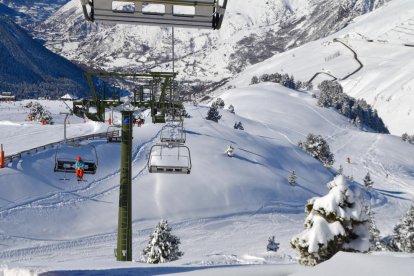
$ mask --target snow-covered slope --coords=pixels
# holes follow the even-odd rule
[[[230,83],[238,87],[246,85],[250,82],[251,77],[255,75],[259,76],[265,73],[271,74],[276,72],[292,74],[297,80],[308,81],[318,72],[328,73],[340,79],[346,93],[357,98],[363,98],[377,109],[380,115],[392,133],[400,135],[405,132],[411,133],[414,126],[414,115],[412,103],[414,99],[414,79],[412,75],[414,64],[412,57],[414,52],[414,2],[409,0],[396,0],[389,3],[384,7],[354,20],[347,28],[324,39],[316,41],[275,56],[263,62],[249,68]],[[324,79],[333,79],[325,74],[321,74],[312,81],[315,87]],[[353,75],[360,65],[347,45],[356,53],[358,59],[363,65],[362,69]]]
[[[186,106],[192,118],[186,119],[187,143],[191,150],[193,167],[191,175],[164,175],[148,174],[146,163],[150,147],[159,140],[160,126],[148,124],[134,130],[133,165],[133,236],[134,259],[138,260],[152,228],[159,219],[167,218],[182,241],[184,257],[174,264],[181,266],[175,272],[196,270],[204,266],[228,264],[291,264],[294,253],[289,245],[290,239],[303,228],[303,206],[308,198],[326,194],[326,184],[334,175],[295,145],[311,131],[327,138],[336,157],[335,169],[342,163],[345,175],[353,176],[357,182],[369,171],[375,183],[373,192],[366,194],[377,214],[377,223],[384,234],[389,234],[400,216],[406,211],[414,195],[414,170],[410,158],[414,153],[414,147],[393,136],[361,132],[334,111],[317,107],[316,102],[309,94],[290,90],[275,84],[261,84],[227,91],[222,96],[226,103],[235,105],[236,115],[221,109],[222,119],[217,123],[204,120],[208,108],[204,106]],[[78,183],[69,175],[70,181],[59,180],[63,175],[53,173],[55,149],[48,149],[22,158],[0,172],[0,258],[2,263],[12,267],[25,267],[39,270],[64,269],[118,268],[122,266],[125,270],[108,270],[109,274],[126,273],[131,266],[142,272],[152,269],[141,263],[122,265],[114,262],[113,252],[116,242],[119,175],[119,145],[109,144],[104,141],[91,141],[98,151],[99,164],[97,174],[86,176],[87,182]],[[265,253],[265,242],[270,235],[276,235],[281,245],[279,253]],[[286,181],[292,169],[298,174],[298,186],[292,186]],[[223,153],[228,144],[235,146],[235,156],[231,159]],[[10,120],[8,107],[0,110],[0,120]],[[235,121],[242,121],[246,131],[232,129]],[[43,133],[57,132],[55,126],[43,126]],[[0,143],[8,144],[7,135],[0,138]],[[20,127],[22,134],[30,130],[24,125]],[[70,126],[77,128],[85,123],[79,122]],[[43,136],[46,144],[52,136]],[[348,156],[352,159],[350,164],[344,163]],[[21,123],[20,118],[13,123]],[[28,146],[19,143],[22,148]]]
[[[229,1],[223,28],[219,31],[212,31],[188,29],[175,29],[175,36],[177,67],[181,78],[194,80],[219,81],[241,71],[249,64],[254,64],[285,50],[325,36],[341,29],[355,16],[371,11],[386,2],[381,0],[359,0],[355,1],[343,0],[291,0],[287,1],[273,0],[266,1],[246,0]],[[171,28],[162,28],[143,26],[110,26],[90,24],[84,20],[79,0],[72,0],[37,28],[37,36],[47,41],[47,48],[72,60],[90,67],[95,67],[112,70],[133,71],[160,67],[164,69],[171,69]]]
[[[0,20],[0,91],[9,91],[18,96],[23,97],[36,97],[47,95],[62,95],[68,92],[80,95],[85,94],[87,90],[87,84],[85,79],[82,75],[82,70],[67,60],[49,51],[38,42],[32,39],[24,30],[11,20],[9,16],[1,15]]]

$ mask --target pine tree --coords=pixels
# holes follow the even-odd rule
[[[244,128],[241,122],[236,123],[238,122],[236,122],[234,125],[234,129],[244,130]]]
[[[207,115],[206,119],[209,120],[216,122],[218,122],[218,121],[221,117],[221,115],[219,113],[218,108],[214,103],[210,108]]]
[[[363,180],[364,184],[364,186],[368,188],[372,188],[374,183],[371,178],[370,175],[369,171],[364,178]]]
[[[254,84],[258,84],[259,82],[259,80],[257,76],[253,76],[251,80],[251,85]]]
[[[414,203],[407,212],[401,219],[399,224],[395,226],[391,244],[394,249],[398,251],[410,253],[414,253]]]
[[[329,193],[322,197],[313,198],[309,200],[305,208],[308,215],[305,221],[305,230],[291,240],[291,246],[300,253],[300,264],[313,266],[324,261],[329,259],[339,251],[362,252],[366,252],[370,249],[369,238],[369,227],[367,215],[364,211],[364,206],[362,198],[358,193],[352,191],[349,187],[346,178],[342,175],[337,175],[334,180],[328,183]]]
[[[290,174],[288,178],[288,183],[293,186],[297,185],[297,176],[294,170],[290,173]]]
[[[369,205],[365,206],[365,210],[368,218],[369,228],[370,238],[370,242],[371,246],[370,247],[370,251],[384,251],[385,249],[384,245],[382,244],[380,236],[380,232],[377,227],[376,224],[373,211]]]
[[[404,135],[403,133],[401,137],[403,141],[408,142],[410,137],[407,133],[404,133]]]
[[[155,264],[168,262],[176,260],[183,256],[183,252],[179,251],[180,239],[171,233],[172,228],[168,224],[167,220],[161,220],[157,225],[153,233],[151,234],[150,239],[146,247],[143,251],[143,259],[146,263]]]
[[[305,142],[299,142],[298,146],[300,147],[307,152],[316,159],[322,162],[325,166],[329,167],[333,165],[334,161],[334,157],[333,153],[330,152],[330,149],[328,143],[319,135],[315,135],[311,133],[307,135],[307,137]]]
[[[267,247],[267,251],[272,251],[277,252],[277,251],[279,248],[279,243],[275,242],[275,236],[271,236],[273,237],[269,237]]]

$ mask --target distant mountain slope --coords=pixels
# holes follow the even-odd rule
[[[44,20],[69,1],[69,0],[16,0],[0,0],[0,5],[1,3],[19,13],[25,16],[17,16],[17,21],[21,24],[25,26],[29,24],[39,22]],[[2,9],[0,6],[0,11]],[[14,14],[15,16],[18,14]]]
[[[414,102],[414,79],[412,73],[414,69],[414,62],[412,58],[414,53],[414,2],[410,0],[394,0],[383,7],[369,14],[356,18],[354,22],[341,31],[321,40],[316,41],[277,55],[263,62],[250,67],[233,80],[230,84],[237,87],[249,84],[252,77],[264,74],[283,73],[293,74],[296,79],[303,81],[309,80],[318,72],[328,73],[338,78],[343,86],[346,93],[357,98],[363,98],[376,109],[388,127],[391,133],[401,135],[404,131],[414,135],[414,111],[412,103]],[[324,79],[333,79],[325,74],[320,74],[313,82],[315,87]],[[351,49],[355,52],[363,67],[349,78],[343,79],[360,67]]]
[[[51,52],[45,48],[39,43],[31,38],[23,29],[18,26],[7,16],[0,16],[0,91],[9,91],[15,94],[19,97],[35,97],[43,95],[62,95],[68,92],[79,95],[85,94],[87,90],[87,84],[82,75],[82,70],[67,60]]]
[[[341,29],[357,16],[373,10],[384,3],[384,0],[291,0],[287,1],[273,0],[266,1],[248,0],[230,0],[222,29],[218,31],[187,29],[175,29],[176,66],[182,79],[199,79],[209,81],[219,81],[241,71],[249,65],[265,60],[275,54],[325,36]],[[148,68],[169,69],[171,62],[171,28],[163,28],[143,26],[129,26],[125,25],[109,26],[93,24],[84,20],[79,0],[72,0],[37,28],[35,35],[45,40],[49,49],[79,63],[95,67],[113,70],[134,70]]]

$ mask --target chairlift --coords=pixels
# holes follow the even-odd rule
[[[157,144],[151,147],[150,154],[148,160],[148,168],[150,173],[159,173],[182,174],[190,174],[191,170],[191,160],[190,151],[188,147],[183,145],[168,143],[170,144]]]
[[[113,125],[115,126],[109,126],[107,130],[107,142],[110,143],[120,143],[122,139],[120,129],[120,128],[121,127]]]
[[[84,170],[84,174],[95,174],[97,170],[98,162],[98,158],[96,148],[92,145],[88,144],[84,145],[76,144],[65,144],[58,147],[55,154],[55,163],[54,172],[74,173],[76,172],[75,168],[76,158],[77,156],[81,156],[82,160],[85,165]]]
[[[153,25],[160,26],[169,26],[210,29],[220,29],[222,24],[228,0],[199,0],[197,1],[187,0],[97,0],[81,0],[84,15],[87,21],[115,24]]]
[[[186,141],[186,136],[185,129],[180,125],[171,125],[167,124],[162,128],[161,133],[161,139],[160,139],[162,143],[175,143],[184,144]]]

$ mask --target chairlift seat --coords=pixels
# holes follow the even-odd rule
[[[200,0],[196,1],[186,0],[96,0],[81,0],[84,14],[86,19],[90,21],[100,22],[114,24],[128,24],[143,25],[170,26],[211,29],[220,29],[227,4],[227,0],[224,0],[220,6],[219,0]]]
[[[107,142],[110,143],[121,143],[122,139],[119,128],[117,130],[117,127],[109,127],[107,131]]]
[[[151,148],[151,152],[148,161],[148,168],[150,173],[158,173],[181,174],[190,174],[191,170],[191,160],[190,151],[188,147],[180,145],[162,144],[158,144],[160,145],[155,145]]]
[[[75,165],[76,161],[70,160],[56,160],[54,171],[57,172],[74,173],[76,172]],[[84,170],[84,174],[95,174],[97,169],[97,166],[95,162],[88,161],[84,161],[84,166],[85,164]]]

